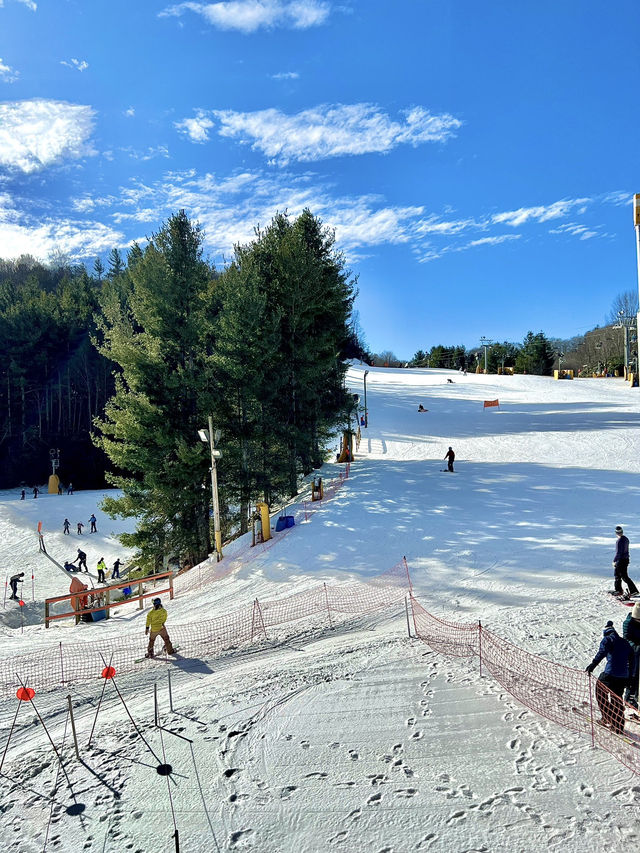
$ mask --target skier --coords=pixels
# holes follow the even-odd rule
[[[623,595],[622,581],[624,581],[628,588],[628,595],[638,595],[638,590],[634,583],[628,576],[627,571],[630,559],[629,556],[629,539],[624,535],[622,526],[618,525],[615,529],[617,537],[616,549],[613,561],[614,573],[614,589],[610,594],[617,595]]]
[[[89,521],[90,525],[90,533],[96,533],[97,531],[95,514],[91,514]]]
[[[88,573],[88,569],[86,561],[87,556],[85,552],[78,548],[76,559],[72,563],[78,562],[78,570],[81,571],[84,565],[84,571]]]
[[[39,492],[39,488],[36,486],[34,486],[33,491],[33,498],[36,499],[37,499]]]
[[[9,579],[9,584],[11,588],[12,592],[10,599],[19,600],[17,593],[17,587],[18,583],[23,583],[24,572],[22,572],[13,576]]]
[[[111,579],[120,579],[120,574],[119,570],[121,563],[122,562],[118,559],[114,562],[112,572]]]
[[[67,488],[67,495],[72,495],[73,493],[73,486],[71,482],[70,482]]]
[[[84,526],[82,522],[77,522],[77,533],[78,535],[82,535],[82,529]]]
[[[21,500],[25,500],[26,493],[24,488],[23,490],[22,488],[21,493]]]
[[[63,528],[63,534],[70,535],[70,524],[69,520],[66,518],[64,519]]]
[[[419,404],[418,411],[418,412],[422,413],[424,412],[428,412],[428,410],[424,408],[425,407],[421,404]]]
[[[105,561],[103,557],[101,557],[97,564],[98,582],[106,583],[105,578],[106,565]]]
[[[602,659],[606,658],[606,666],[596,683],[596,698],[602,717],[600,724],[609,727],[618,734],[622,734],[624,730],[624,706],[622,700],[623,691],[627,685],[633,665],[633,651],[629,643],[618,635],[613,626],[613,622],[608,620],[604,629],[603,637],[598,651],[590,664],[585,669],[590,675]]]
[[[160,597],[153,600],[153,609],[148,612],[146,623],[145,634],[149,635],[148,648],[145,657],[153,657],[155,640],[159,635],[163,640],[166,653],[170,655],[176,653],[165,627],[167,617],[167,611],[162,607],[162,603]]]
[[[451,446],[450,446],[447,453],[445,454],[444,459],[447,459],[448,469],[449,472],[454,472],[453,464],[455,459],[455,454]]]
[[[638,681],[640,673],[640,603],[635,603],[631,612],[627,616],[624,622],[622,631],[624,639],[629,643],[634,653],[634,662],[626,692],[626,701],[631,705],[637,709],[638,707]]]

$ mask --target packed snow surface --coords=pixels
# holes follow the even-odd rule
[[[591,749],[589,739],[546,721],[519,705],[472,661],[443,656],[407,634],[404,605],[328,627],[302,621],[289,628],[287,639],[236,648],[219,657],[141,662],[136,673],[116,677],[116,686],[101,679],[36,693],[33,706],[6,694],[0,701],[3,762],[1,851],[84,851],[111,853],[242,851],[277,853],[342,850],[381,853],[472,851],[619,851],[639,843],[640,780],[605,751]],[[622,524],[631,541],[631,577],[639,581],[640,393],[619,379],[559,381],[541,377],[466,375],[448,371],[368,369],[367,390],[369,422],[345,485],[316,512],[260,554],[234,542],[223,558],[235,569],[219,580],[188,585],[168,605],[168,626],[195,625],[258,599],[275,599],[326,583],[372,580],[406,555],[417,599],[434,615],[453,622],[478,622],[525,650],[580,669],[592,660],[607,618],[619,628],[628,611],[610,597],[616,524]],[[4,659],[63,643],[99,644],[112,637],[138,638],[143,657],[145,613],[131,604],[117,610],[110,621],[76,626],[68,620],[43,628],[43,600],[68,592],[69,575],[59,566],[83,548],[95,583],[97,560],[131,559],[115,537],[133,523],[111,520],[100,511],[101,492],[32,497],[13,490],[0,495],[0,568],[5,578],[24,570],[23,609],[5,597],[0,617]],[[349,387],[363,399],[363,367],[353,365],[348,374]],[[75,757],[66,696],[71,696],[81,761]],[[456,450],[455,474],[444,471],[447,447]],[[328,463],[321,471],[327,481],[344,467]],[[51,559],[38,551],[38,520]],[[98,517],[98,533],[87,533],[91,512]],[[162,727],[154,727],[154,685]],[[496,399],[501,407],[484,409],[482,401]],[[71,535],[62,534],[64,519],[71,521]],[[164,763],[173,768],[168,776],[157,772]]]

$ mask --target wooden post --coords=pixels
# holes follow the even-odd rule
[[[169,578],[169,582],[170,600],[173,600],[174,598],[173,576],[172,574]]]
[[[110,610],[109,606],[110,602],[110,587],[107,587],[105,590],[106,613],[106,619],[110,619]]]
[[[49,629],[49,605],[48,601],[45,600],[45,627]]]
[[[70,693],[67,698],[69,710],[69,714],[71,722],[72,733],[74,742],[75,750],[77,758],[80,760],[80,756],[75,725],[71,696]]]
[[[143,585],[141,581],[139,584],[138,594],[139,596],[138,610],[143,609],[143,597],[142,599],[143,591]]]

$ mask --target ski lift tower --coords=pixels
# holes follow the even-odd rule
[[[48,494],[58,494],[60,482],[57,473],[60,463],[60,452],[59,448],[52,448],[49,452],[50,459],[52,468],[52,472],[49,477],[48,484]]]

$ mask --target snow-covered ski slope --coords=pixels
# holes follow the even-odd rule
[[[407,637],[404,607],[353,620],[334,631],[299,622],[285,641],[232,649],[220,657],[141,664],[137,674],[118,677],[118,686],[149,747],[175,769],[170,781],[156,773],[157,759],[136,733],[114,689],[106,689],[91,747],[86,747],[103,685],[101,679],[35,695],[35,702],[56,744],[63,749],[69,781],[59,772],[53,750],[31,706],[21,707],[0,780],[4,819],[0,828],[0,849],[10,851],[174,851],[177,827],[182,851],[433,851],[609,851],[638,843],[639,779],[579,734],[553,725],[514,702],[490,677],[480,677],[477,662],[448,658]],[[611,584],[615,524],[622,524],[631,541],[631,577],[640,578],[639,474],[640,470],[640,394],[620,380],[555,381],[538,377],[462,375],[454,371],[368,369],[367,384],[369,423],[345,486],[303,523],[223,579],[180,594],[169,605],[168,627],[200,623],[257,599],[273,599],[313,587],[374,578],[406,554],[417,598],[434,614],[451,621],[481,623],[523,649],[581,669],[592,659],[607,618],[619,628],[628,611],[604,594]],[[42,519],[48,551],[62,563],[81,543],[93,572],[97,560],[128,556],[111,534],[126,527],[98,513],[98,534],[75,536],[75,523],[95,511],[100,493],[20,499],[16,489],[0,500],[0,566],[3,572],[25,571],[26,622],[37,619],[44,597],[67,592],[69,579],[37,550],[36,523]],[[137,637],[144,652],[144,614],[130,607],[105,624],[20,627],[20,615],[12,602],[3,611],[4,658],[53,645]],[[84,765],[74,759],[66,716],[66,694],[71,694]],[[193,745],[153,727],[153,685],[157,681],[163,725],[193,740]],[[2,698],[0,714],[3,750],[18,700]],[[348,373],[349,387],[363,397],[363,367],[353,366]],[[455,475],[440,472],[448,445],[456,451]],[[85,807],[80,818],[64,812],[74,799]],[[171,668],[174,714],[169,709],[166,669]],[[483,410],[482,401],[499,398],[500,408]],[[72,536],[61,534],[64,516],[72,522]],[[328,464],[322,472],[329,479],[339,468]]]

